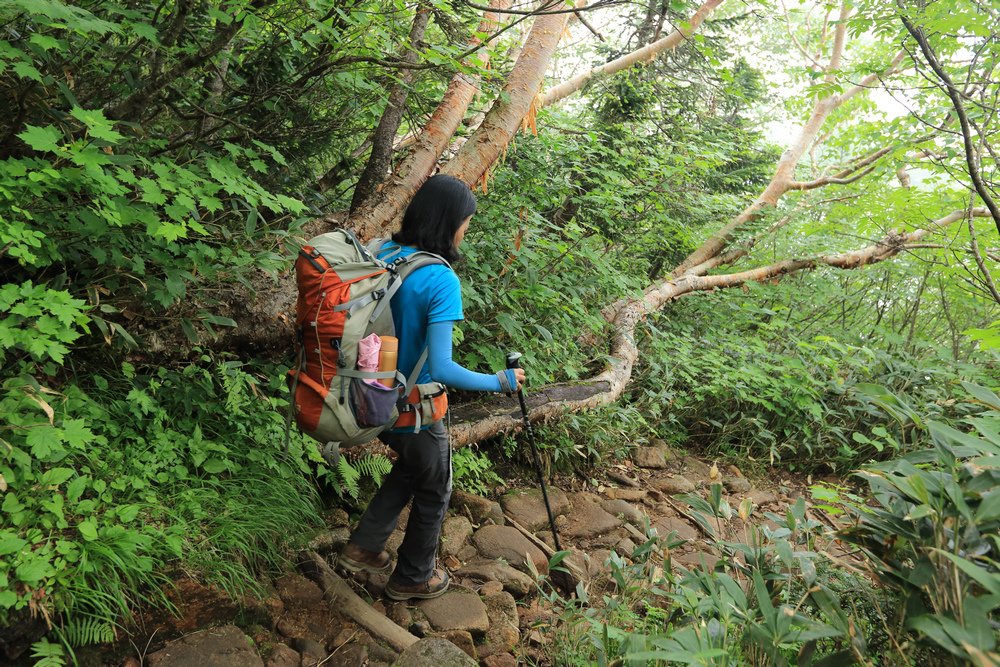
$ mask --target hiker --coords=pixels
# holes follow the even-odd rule
[[[447,570],[435,567],[439,533],[448,507],[452,489],[451,452],[448,433],[442,420],[422,425],[416,433],[413,428],[390,428],[378,437],[399,455],[340,555],[339,564],[349,571],[387,572],[391,566],[390,555],[382,548],[396,525],[402,509],[412,498],[412,506],[396,565],[384,591],[391,600],[428,599],[442,595],[450,585]],[[390,304],[399,342],[398,367],[405,377],[411,374],[426,344],[429,355],[417,383],[439,382],[455,389],[513,393],[525,382],[523,369],[507,369],[494,375],[471,372],[452,360],[452,331],[455,322],[464,319],[459,278],[447,264],[437,264],[414,269]],[[420,250],[437,254],[451,263],[460,258],[458,251],[476,208],[476,198],[467,185],[453,176],[435,175],[422,186],[406,209],[400,230],[377,253],[385,262]]]

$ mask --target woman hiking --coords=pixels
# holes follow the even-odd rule
[[[448,432],[441,420],[422,425],[420,430],[393,428],[379,436],[397,455],[397,459],[338,558],[341,566],[350,571],[385,572],[391,568],[391,558],[383,548],[404,507],[412,499],[410,515],[394,569],[384,591],[391,600],[428,599],[442,595],[450,585],[447,570],[435,567],[439,535],[452,492],[451,453]],[[399,342],[398,369],[409,378],[426,345],[428,357],[417,383],[439,382],[455,389],[513,393],[524,383],[524,370],[510,369],[492,375],[471,372],[452,360],[452,332],[455,322],[464,319],[459,278],[448,265],[438,264],[417,268],[407,278],[390,304]],[[380,259],[388,261],[420,251],[431,252],[452,263],[460,258],[458,251],[476,208],[476,198],[465,183],[453,177],[436,174],[421,187],[405,211],[401,229],[377,252]]]

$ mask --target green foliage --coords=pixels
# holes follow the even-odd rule
[[[648,442],[652,428],[645,415],[637,406],[626,404],[611,404],[586,412],[568,414],[561,420],[536,428],[536,436],[541,461],[548,475],[554,471],[567,472],[587,469],[612,460],[624,458],[636,446]],[[510,454],[517,454],[516,459],[528,465],[532,464],[527,446],[516,449],[511,445],[508,449]]]
[[[687,498],[711,545],[723,556],[713,572],[700,567],[687,570],[670,565],[669,550],[679,543],[673,535],[662,537],[648,531],[649,539],[625,559],[614,552],[607,562],[616,592],[594,601],[580,588],[576,600],[563,600],[552,592],[549,599],[562,605],[562,620],[553,658],[554,664],[648,664],[660,661],[690,665],[763,665],[817,664],[824,658],[831,664],[847,664],[866,655],[865,637],[857,633],[858,621],[833,589],[831,575],[816,548],[817,540],[829,530],[806,515],[806,507],[802,499],[784,515],[768,513],[759,518],[748,500],[735,510],[722,497],[720,485],[714,485],[707,500],[695,495]],[[772,529],[756,525],[765,518],[777,525]]]
[[[486,454],[479,452],[473,445],[453,450],[452,458],[453,483],[458,488],[477,495],[488,496],[495,494],[498,489],[503,486],[504,480],[495,472],[492,460]]]
[[[903,425],[914,425],[931,447],[914,451],[896,460],[867,468],[858,475],[865,480],[876,503],[850,506],[857,524],[841,532],[844,539],[864,549],[880,582],[900,592],[906,604],[900,609],[904,626],[925,642],[969,663],[984,666],[998,661],[996,630],[990,620],[1000,603],[1000,420],[1000,397],[984,388],[966,384],[971,400],[985,407],[980,414],[967,418],[959,429],[937,420],[911,419],[919,413],[894,394],[878,401],[892,416],[904,416]]]
[[[235,362],[214,362],[208,358],[177,371],[161,368],[143,376],[128,363],[119,372],[97,375],[89,389],[70,383],[57,393],[23,377],[6,381],[0,407],[9,422],[0,435],[0,474],[6,486],[2,507],[6,524],[0,532],[0,622],[29,604],[61,622],[62,636],[70,645],[100,640],[142,602],[169,606],[163,594],[172,567],[183,566],[236,595],[257,590],[257,575],[283,566],[291,526],[303,525],[303,532],[318,522],[314,495],[305,476],[310,470],[306,460],[322,461],[315,447],[296,436],[289,458],[282,455],[283,425],[279,402],[262,395],[254,369]]]
[[[355,500],[360,496],[363,482],[370,480],[376,488],[381,485],[384,476],[388,474],[392,466],[392,462],[385,456],[381,454],[365,454],[353,461],[348,461],[343,452],[337,462],[337,469],[341,492],[346,494]]]
[[[63,667],[66,663],[66,652],[61,644],[49,642],[46,638],[32,644],[32,657],[38,660],[34,663],[35,667]]]
[[[40,362],[51,361],[61,365],[69,351],[69,346],[88,330],[87,325],[89,320],[83,300],[72,298],[65,290],[57,290],[41,285],[33,285],[29,280],[20,285],[7,284],[0,288],[0,312],[6,313],[0,320],[0,363],[6,362],[9,355],[16,355],[18,351],[30,353],[32,359]]]
[[[686,440],[707,451],[772,464],[777,461],[811,470],[820,466],[837,470],[898,455],[905,440],[903,427],[883,424],[881,410],[873,409],[863,390],[867,383],[882,383],[909,396],[926,414],[959,417],[971,407],[962,399],[961,379],[986,380],[993,371],[993,355],[970,352],[977,363],[954,360],[954,351],[922,338],[899,334],[900,323],[885,316],[880,324],[871,310],[851,315],[854,321],[840,319],[858,296],[834,280],[818,278],[787,281],[783,286],[749,286],[746,291],[716,295],[710,303],[695,298],[675,305],[667,314],[648,323],[647,353],[631,397],[652,422],[658,418],[657,433],[668,440]],[[900,307],[916,318],[911,302],[901,300]],[[864,285],[876,277],[853,280]]]

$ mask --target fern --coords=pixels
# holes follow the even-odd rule
[[[380,486],[384,478],[389,472],[392,466],[392,462],[384,455],[378,454],[376,455],[369,455],[358,461],[357,467],[362,476],[371,477],[376,486]]]
[[[385,476],[391,470],[392,462],[385,456],[380,454],[374,455],[369,454],[358,459],[352,464],[343,456],[338,461],[337,466],[342,484],[342,490],[353,498],[357,498],[360,491],[361,480],[365,478],[371,478],[376,486],[380,486]]]
[[[32,644],[32,657],[37,659],[33,667],[64,667],[67,663],[65,650],[62,645],[50,642],[44,638]]]
[[[103,643],[109,643],[115,641],[116,637],[115,627],[106,620],[94,618],[73,618],[58,630],[62,640],[70,646],[77,647]]]
[[[358,470],[351,465],[343,455],[337,460],[337,466],[344,491],[353,498],[357,498],[359,487],[358,483],[360,478],[360,474]]]

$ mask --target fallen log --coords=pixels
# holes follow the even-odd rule
[[[309,550],[304,553],[304,558],[300,560],[300,567],[306,575],[315,581],[320,586],[330,609],[346,616],[356,622],[378,638],[382,639],[396,650],[401,652],[418,641],[418,638],[397,625],[358,596],[343,578],[336,574],[327,562],[316,552]]]

